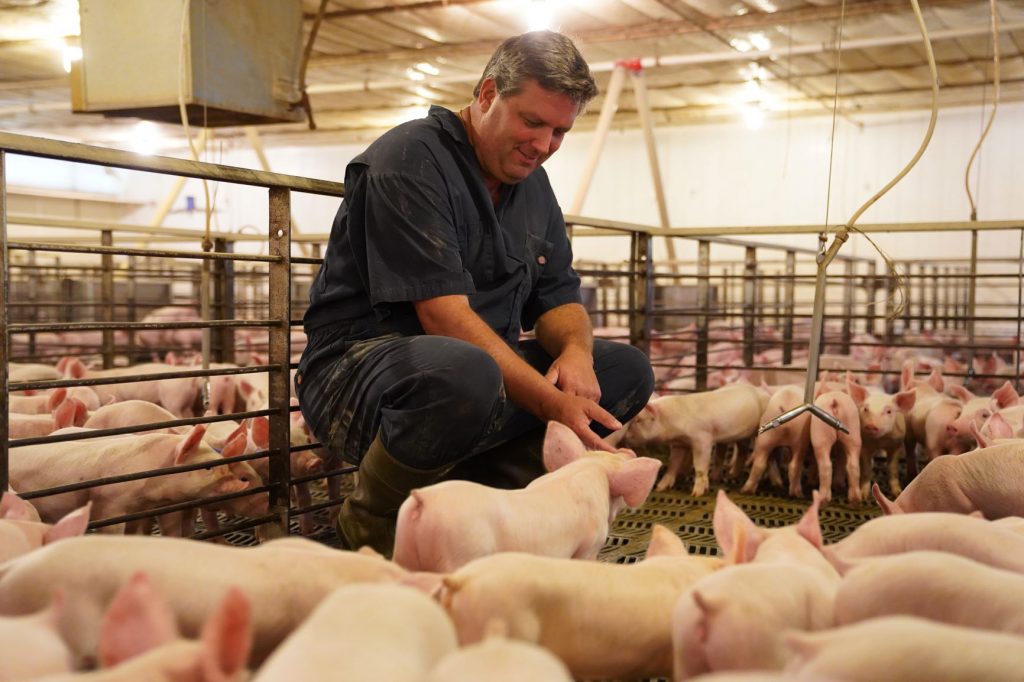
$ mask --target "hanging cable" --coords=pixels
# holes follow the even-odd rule
[[[972,165],[979,151],[993,124],[1000,97],[1000,60],[998,22],[998,14],[996,0],[990,0],[990,6],[993,53],[993,73],[994,95],[993,106],[987,123],[970,157],[965,173],[965,187],[970,205],[970,218],[972,222],[977,220],[977,210],[970,186],[970,173]],[[984,93],[983,95],[982,108],[984,108]]]
[[[842,0],[841,11],[838,24],[835,56],[836,62],[836,70],[830,139],[828,170],[826,190],[826,201],[824,227],[826,238],[829,231],[829,220],[831,189],[836,129],[839,97],[839,87],[841,68],[842,41],[846,1]]]

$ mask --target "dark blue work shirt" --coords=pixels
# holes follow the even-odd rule
[[[518,184],[503,187],[499,205],[495,207],[484,182],[482,170],[461,121],[452,111],[434,106],[425,118],[403,124],[384,134],[346,167],[345,197],[336,216],[322,266],[313,283],[304,322],[309,341],[301,363],[304,369],[322,359],[336,358],[354,342],[393,333],[405,335],[424,334],[411,302],[446,295],[466,295],[473,310],[514,348],[522,330],[530,330],[541,315],[557,306],[582,300],[562,215],[543,167],[539,168]]]

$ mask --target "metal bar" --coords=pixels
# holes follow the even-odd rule
[[[116,329],[132,329],[136,330],[155,329],[178,329],[236,327],[271,327],[279,325],[279,320],[263,319],[257,320],[215,320],[175,322],[141,322],[137,323],[105,322],[77,322],[37,324],[30,323],[11,325],[11,333],[37,331],[74,331]]]
[[[629,294],[631,313],[629,320],[631,344],[639,348],[649,356],[650,348],[654,286],[653,285],[653,262],[651,256],[652,239],[649,235],[637,233],[631,237],[631,263],[633,271],[629,281]]]
[[[967,321],[968,343],[972,347],[967,358],[967,365],[969,369],[973,369],[974,352],[973,347],[975,340],[976,286],[978,242],[978,231],[972,229],[971,236],[971,255],[967,297]]]
[[[234,276],[234,261],[226,260],[214,262],[214,308],[218,319],[234,319],[236,314],[235,305]],[[219,362],[235,362],[235,336],[232,330],[223,327],[216,337],[216,352],[215,356]],[[214,239],[214,250],[221,252],[231,252],[234,248],[233,243]]]
[[[950,276],[950,268],[944,265],[941,269],[942,275],[939,282],[941,297],[941,325],[943,329],[948,329],[952,313],[950,306],[950,290],[952,283],[952,279]]]
[[[10,390],[14,391],[25,390],[44,390],[63,387],[90,386],[156,380],[168,378],[183,378],[228,375],[259,373],[266,372],[268,368],[263,366],[202,370],[187,370],[149,374],[129,375],[112,377],[18,382],[10,384]]]
[[[269,330],[268,364],[269,371],[270,447],[277,452],[270,457],[270,512],[278,519],[267,527],[272,537],[288,535],[291,478],[289,448],[289,405],[290,321],[291,195],[287,189],[271,187],[269,191],[269,253],[278,260],[269,266],[269,317],[279,322]]]
[[[106,253],[101,256],[102,267],[101,280],[101,320],[106,323],[113,323],[113,309],[112,304],[114,300],[113,259],[112,254]],[[114,328],[102,329],[102,358],[103,368],[108,369],[114,366],[115,359]],[[104,230],[101,234],[102,244],[107,247],[113,247],[113,234],[108,230]]]
[[[874,335],[877,333],[877,329],[874,316],[875,312],[878,308],[878,293],[881,286],[878,264],[872,262],[869,273],[870,279],[866,286],[867,298],[867,304],[865,308],[864,325],[864,329],[866,333]]]
[[[6,153],[0,148],[0,497],[8,489],[9,483],[9,398],[10,390],[9,381],[10,339],[8,303],[10,292],[10,284],[9,277],[10,269],[9,252],[7,248],[7,216]]]
[[[753,364],[755,351],[755,326],[758,305],[757,296],[757,249],[753,247],[747,247],[745,253],[743,288],[743,356],[745,365]]]
[[[843,299],[842,308],[844,317],[842,321],[840,346],[842,354],[847,355],[850,353],[850,343],[852,335],[852,324],[854,297],[854,284],[853,280],[854,272],[854,263],[847,260],[844,264],[845,274],[847,278],[843,281]]]
[[[707,313],[711,308],[711,288],[709,279],[710,271],[710,242],[701,239],[698,243],[697,290],[697,298],[698,306],[701,311],[696,318],[696,389],[703,390],[707,389],[708,368],[708,343],[710,320]]]
[[[932,266],[931,269],[932,276],[930,282],[931,309],[932,313],[931,318],[931,326],[932,330],[938,329],[939,315],[939,266]]]
[[[794,331],[795,291],[796,250],[786,251],[785,272],[787,278],[784,283],[785,290],[784,294],[783,353],[783,365],[792,363]]]
[[[80,246],[68,246],[56,244],[45,244],[18,242],[12,242],[7,245],[7,249],[31,250],[72,253],[128,255],[171,258],[179,258],[209,260],[225,259],[241,261],[269,262],[275,262],[274,257],[242,254],[186,251],[164,251],[148,249],[130,249],[106,247]]]
[[[669,231],[672,235],[688,238],[714,238],[725,234],[749,236],[770,235],[819,234],[822,229],[821,225],[732,226],[700,227],[673,227],[664,229],[653,226],[573,215],[565,215],[565,221],[578,228],[585,227],[600,228],[621,231],[643,231],[658,237]],[[857,231],[865,233],[892,233],[1007,230],[1017,230],[1024,227],[1024,220],[1007,220],[1003,221],[959,221],[900,223],[857,224]],[[791,247],[759,243],[756,245],[779,250],[786,250]],[[874,260],[868,257],[836,256],[840,259]],[[828,232],[837,231],[846,226],[836,224],[828,226]],[[576,236],[586,236],[588,231],[580,230]],[[799,252],[808,252],[813,250],[793,247]]]
[[[125,151],[4,132],[0,132],[0,150],[25,155],[128,169],[265,187],[293,189],[300,192],[338,197],[344,197],[344,184],[210,163],[157,156],[145,156]]]
[[[891,275],[887,275],[885,279],[885,329],[884,336],[886,344],[892,344],[895,337],[895,319],[894,315],[895,309],[895,305],[896,279]]]

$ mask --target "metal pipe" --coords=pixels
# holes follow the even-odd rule
[[[698,243],[697,290],[697,300],[700,311],[696,318],[696,390],[703,390],[707,388],[709,332],[709,323],[710,319],[707,313],[711,308],[710,263],[710,242],[701,239]]]
[[[6,153],[0,148],[0,496],[9,488],[9,403],[10,387],[9,383],[10,337],[8,303],[10,299],[10,270],[9,251],[7,247],[7,216]]]
[[[605,94],[593,141],[578,184],[576,193],[570,206],[570,212],[575,214],[581,211],[592,181],[600,155],[603,150],[611,124],[617,108],[619,99],[625,78],[625,68],[620,66],[612,70],[611,78]]]
[[[290,318],[291,196],[288,189],[271,187],[269,191],[269,212],[268,221],[269,253],[277,259],[269,268],[269,316],[278,323],[269,330],[268,365],[271,369],[269,373],[270,445],[275,452],[270,458],[270,510],[277,520],[265,527],[270,538],[289,534],[289,515],[291,479],[289,428],[289,404]]]

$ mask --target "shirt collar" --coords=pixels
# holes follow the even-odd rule
[[[456,113],[443,107],[435,105],[431,105],[428,111],[428,116],[436,118],[440,123],[441,127],[446,131],[458,142],[470,145],[467,131],[461,120]]]

